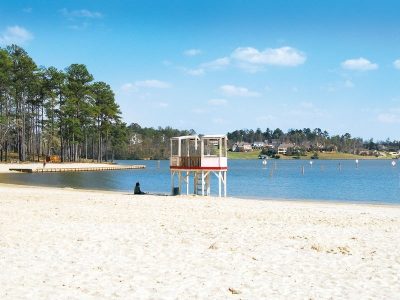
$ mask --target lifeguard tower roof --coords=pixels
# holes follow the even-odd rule
[[[193,140],[196,139],[200,139],[198,135],[190,135],[186,136],[182,136],[176,137],[172,137],[171,140],[173,139],[176,140],[193,139]]]
[[[226,135],[220,134],[215,134],[213,135],[205,135],[201,137],[203,138],[226,138]]]

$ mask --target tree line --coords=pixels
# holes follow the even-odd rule
[[[136,123],[132,123],[127,128],[129,140],[127,146],[118,153],[118,157],[122,159],[168,159],[170,156],[170,138],[178,136],[193,135],[197,133],[193,129],[187,130],[179,130],[168,126],[164,128],[160,127],[156,128],[148,127],[142,127]]]
[[[321,149],[328,150],[332,150],[349,153],[355,153],[363,149],[368,150],[379,150],[384,148],[390,151],[398,151],[400,148],[400,141],[387,139],[388,140],[374,142],[373,139],[367,140],[357,137],[353,137],[348,133],[340,135],[331,135],[325,130],[318,128],[312,129],[308,128],[300,129],[289,129],[286,133],[279,128],[273,129],[267,128],[264,132],[259,128],[255,129],[257,130],[247,129],[236,130],[227,134],[230,144],[244,142],[252,144],[256,142],[265,142],[292,143],[299,146],[306,145],[310,148],[316,150]]]
[[[63,70],[59,70],[54,67],[39,67],[22,47],[15,45],[0,48],[0,161],[10,160],[9,154],[17,154],[16,158],[20,161],[38,161],[49,155],[59,155],[62,161],[79,161],[83,159],[90,159],[99,161],[110,160],[113,156],[115,149],[126,142],[126,125],[121,122],[121,113],[113,92],[108,84],[104,82],[96,82],[84,64],[72,64]]]

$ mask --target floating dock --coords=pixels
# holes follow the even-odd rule
[[[12,168],[8,169],[11,171],[15,171],[25,173],[41,173],[64,172],[80,172],[103,171],[123,170],[138,169],[144,169],[146,165],[109,165],[111,166],[91,167],[50,167],[52,166],[41,168],[30,168],[26,167]]]

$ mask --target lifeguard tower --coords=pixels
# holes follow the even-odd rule
[[[189,195],[191,176],[193,181],[193,193],[197,195],[209,196],[211,193],[211,177],[213,173],[218,178],[218,195],[226,197],[227,193],[226,189],[227,183],[227,139],[226,135],[208,135],[202,136],[193,135],[189,136],[171,137],[171,155],[170,159],[171,187],[172,194],[182,194],[182,184],[186,184],[186,194]],[[176,176],[178,181],[178,186],[175,188],[175,180]]]

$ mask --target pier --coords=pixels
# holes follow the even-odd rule
[[[35,168],[29,167],[17,167],[8,169],[11,171],[15,171],[23,173],[42,173],[65,172],[80,172],[103,171],[125,170],[138,169],[144,169],[146,165],[111,165],[107,166],[89,166],[83,167],[57,166],[39,167]]]

